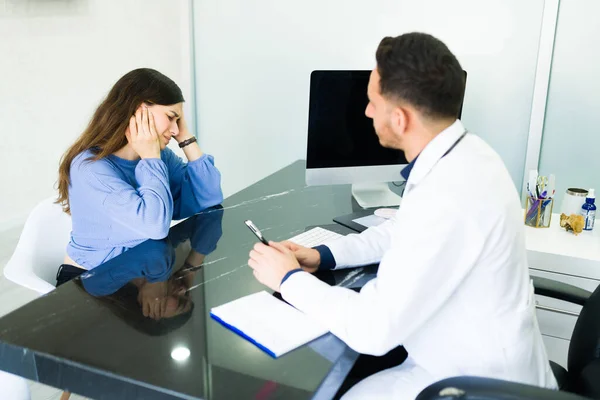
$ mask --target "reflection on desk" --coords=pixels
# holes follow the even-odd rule
[[[251,218],[271,240],[282,241],[313,227],[330,223],[335,216],[352,212],[350,186],[306,187],[304,181],[304,162],[297,162],[234,195],[223,203],[222,211],[208,210],[174,226],[165,240],[145,242],[44,296],[0,319],[0,369],[65,390],[92,398],[129,399],[220,399],[269,397],[291,399],[332,398],[358,355],[330,333],[275,360],[257,348],[212,320],[208,312],[211,308],[265,289],[254,278],[247,264],[248,254],[256,240],[242,222]],[[326,272],[322,277],[333,283],[354,285],[366,276],[356,270]],[[166,309],[147,307],[147,314],[156,318],[144,317],[144,297]]]
[[[216,249],[218,240],[222,237],[222,207],[215,207],[184,221],[172,228],[167,238],[162,240],[149,240],[96,268],[82,275],[77,284],[82,285],[87,292],[96,297],[104,296],[98,300],[129,325],[141,332],[151,335],[163,335],[182,326],[191,318],[193,303],[190,293],[196,272],[203,266],[204,258]],[[191,246],[183,264],[174,269],[176,248],[187,240]]]

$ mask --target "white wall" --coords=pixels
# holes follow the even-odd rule
[[[305,158],[309,73],[316,69],[372,69],[375,63],[374,53],[381,38],[413,31],[429,32],[447,43],[469,74],[463,119],[469,129],[486,139],[503,157],[518,188],[522,179],[543,4],[543,0],[496,0],[483,2],[479,0],[370,0],[331,0],[279,1],[273,0],[196,0],[194,17],[199,138],[205,150],[215,155],[217,164],[222,171],[225,194],[231,194],[297,159]]]
[[[189,17],[188,0],[84,0],[48,2],[25,0],[17,2],[8,2],[6,8],[0,10],[0,121],[1,132],[0,149],[0,230],[22,222],[32,207],[41,200],[55,194],[54,185],[56,181],[59,158],[85,127],[95,108],[117,79],[130,70],[139,67],[152,67],[162,72],[180,84],[187,99],[191,98]]]
[[[600,12],[600,2],[593,0],[561,1],[557,24],[555,41],[539,165],[540,174],[547,175],[552,173],[556,175],[557,189],[556,201],[554,210],[559,212],[566,189],[572,187],[595,188],[597,194],[600,188],[600,159],[596,156],[600,145],[600,98],[598,94],[600,90],[600,57],[597,51],[600,47],[600,25],[597,21],[597,17]]]

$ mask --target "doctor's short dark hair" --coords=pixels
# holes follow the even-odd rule
[[[465,88],[465,75],[460,64],[454,55],[444,43],[429,34],[414,32],[395,37],[385,37],[380,43],[376,53],[377,69],[380,76],[380,91],[385,98],[392,101],[405,101],[421,111],[425,116],[433,118],[457,118],[461,107]]]

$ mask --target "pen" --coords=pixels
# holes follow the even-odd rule
[[[268,246],[269,244],[260,231],[254,224],[251,220],[246,220],[245,223],[246,225],[262,243]]]

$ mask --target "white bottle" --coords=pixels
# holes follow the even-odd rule
[[[593,230],[594,226],[596,210],[595,199],[595,194],[594,189],[590,189],[586,198],[586,202],[582,205],[581,214],[585,220],[584,230],[590,231]]]

